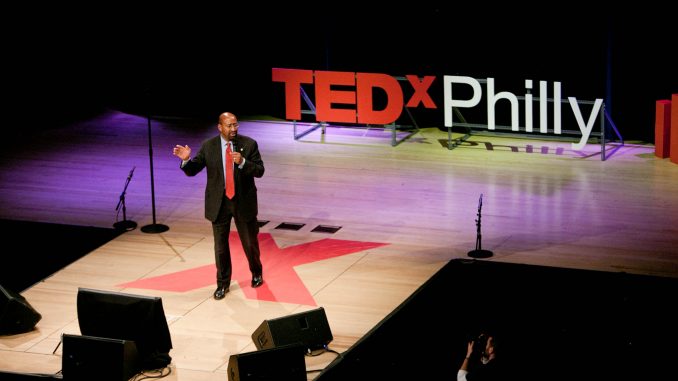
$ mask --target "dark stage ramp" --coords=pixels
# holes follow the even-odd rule
[[[453,380],[466,352],[467,337],[475,335],[483,328],[490,328],[500,335],[500,353],[505,365],[506,379],[553,380],[590,380],[667,379],[676,374],[672,364],[678,353],[676,344],[678,338],[676,300],[678,293],[678,280],[646,276],[460,259],[451,261],[398,308],[322,372],[316,380],[381,379]]]

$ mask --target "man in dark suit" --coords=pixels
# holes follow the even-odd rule
[[[238,135],[238,121],[234,114],[226,112],[220,115],[217,127],[221,134],[203,142],[197,155],[191,159],[191,150],[187,145],[174,147],[173,154],[182,159],[181,168],[188,176],[194,176],[206,167],[207,171],[207,178],[205,194],[205,218],[212,222],[215,245],[215,260],[217,268],[217,288],[214,293],[215,300],[222,299],[229,290],[232,272],[229,244],[230,224],[233,217],[252,275],[251,286],[255,288],[263,285],[263,275],[258,238],[259,228],[257,218],[258,208],[256,187],[254,178],[261,178],[265,170],[256,140],[243,135]]]

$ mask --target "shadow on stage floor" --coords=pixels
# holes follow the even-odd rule
[[[678,294],[678,279],[492,262],[458,259],[450,262],[378,325],[324,370],[315,380],[378,379],[424,379],[453,380],[466,353],[467,337],[477,335],[481,329],[492,329],[500,339],[498,348],[507,376],[502,379],[573,380],[667,379],[668,375],[675,375],[672,363],[678,354],[676,323],[678,319],[675,302]]]

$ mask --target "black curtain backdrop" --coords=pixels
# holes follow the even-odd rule
[[[435,75],[437,79],[430,91],[439,108],[435,110],[414,109],[419,122],[427,126],[443,126],[442,76],[457,75],[496,79],[498,91],[506,90],[523,96],[525,79],[539,80],[562,82],[564,96],[575,96],[580,99],[606,98],[608,108],[625,139],[638,139],[653,142],[654,102],[678,91],[678,69],[670,56],[672,31],[669,12],[657,6],[615,11],[594,11],[576,4],[529,10],[521,5],[506,5],[502,8],[413,5],[396,9],[365,9],[338,2],[328,4],[322,8],[282,5],[267,8],[253,3],[236,10],[225,6],[212,9],[169,8],[165,5],[141,9],[122,5],[76,10],[53,5],[51,9],[18,9],[9,14],[19,26],[5,34],[6,45],[4,83],[8,122],[3,127],[5,134],[24,136],[37,129],[52,128],[109,108],[145,115],[150,108],[152,114],[214,118],[224,109],[243,114],[261,114],[284,117],[284,96],[282,84],[271,82],[272,67],[385,73],[392,75]]]

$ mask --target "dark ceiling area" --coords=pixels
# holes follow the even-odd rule
[[[239,113],[284,117],[284,93],[282,84],[271,82],[272,67],[382,73],[397,76],[409,74],[436,76],[437,82],[431,87],[432,97],[440,102],[442,76],[459,75],[483,79],[492,77],[508,86],[526,81],[561,81],[564,95],[582,99],[602,98],[624,138],[653,141],[654,101],[667,98],[678,89],[676,65],[670,56],[671,23],[669,13],[650,9],[618,14],[568,8],[544,10],[527,16],[507,6],[489,13],[480,7],[468,8],[415,6],[405,9],[360,9],[336,2],[332,11],[281,5],[263,10],[254,4],[236,12],[224,6],[220,9],[117,8],[113,9],[44,9],[38,15],[25,10],[14,13],[19,22],[6,38],[4,81],[9,123],[4,127],[10,135],[26,135],[32,130],[57,126],[108,108],[141,114],[211,117],[226,109]],[[442,111],[438,110],[430,125],[442,125]],[[524,88],[512,87],[508,90],[520,95]],[[652,20],[640,28],[638,19]]]

